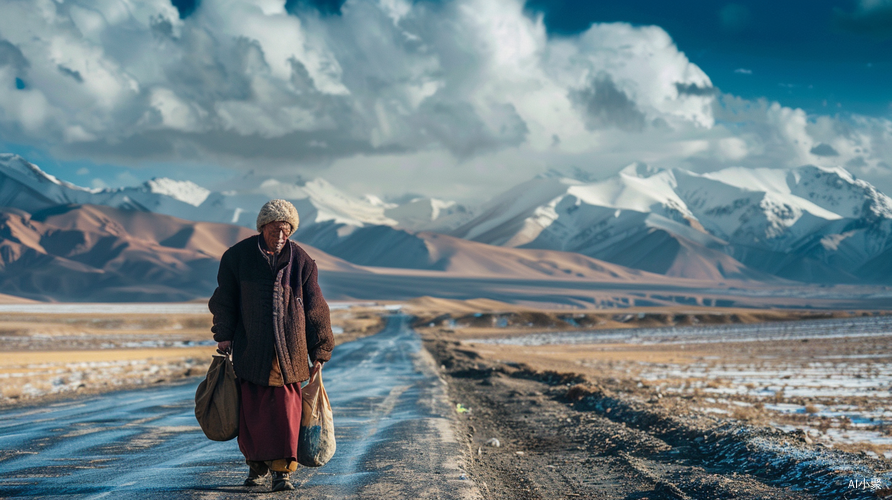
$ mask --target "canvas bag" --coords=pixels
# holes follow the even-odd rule
[[[318,467],[327,463],[335,453],[336,447],[332,409],[322,381],[321,369],[316,369],[312,375],[308,383],[302,390],[302,414],[299,435],[298,454],[297,461],[301,464],[308,467]]]
[[[239,428],[239,392],[238,381],[233,366],[230,355],[214,355],[205,379],[198,386],[195,396],[195,415],[203,431],[208,438],[215,441],[227,441],[237,437]]]

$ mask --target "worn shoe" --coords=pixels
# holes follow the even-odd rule
[[[279,491],[294,490],[295,488],[293,484],[290,481],[289,472],[280,472],[274,471],[273,474],[271,491],[275,492]]]
[[[244,482],[244,486],[260,486],[263,484],[263,480],[269,475],[267,474],[259,475],[253,468],[249,469],[249,474],[247,478]]]

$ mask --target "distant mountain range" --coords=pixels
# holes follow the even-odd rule
[[[807,166],[791,169],[757,169],[731,168],[702,175],[679,169],[655,171],[642,164],[632,164],[610,179],[595,182],[578,180],[555,174],[542,176],[515,187],[481,206],[472,219],[448,233],[454,236],[495,245],[570,251],[635,268],[662,274],[706,279],[737,278],[763,279],[768,275],[809,283],[890,282],[888,259],[892,226],[892,200],[865,181],[859,180],[842,168],[829,169]]]
[[[252,234],[257,211],[269,198],[291,199],[302,217],[296,239],[339,261],[339,266],[365,266],[498,275],[547,276],[549,272],[563,279],[607,279],[656,281],[683,278],[717,283],[729,280],[765,283],[892,283],[892,200],[865,181],[859,180],[842,168],[749,169],[732,168],[706,174],[680,170],[654,170],[643,164],[632,164],[613,177],[595,182],[584,175],[550,172],[520,184],[478,206],[464,206],[451,201],[416,197],[388,203],[372,195],[355,198],[322,179],[286,183],[248,173],[232,183],[231,189],[213,192],[188,181],[154,179],[134,188],[86,189],[52,177],[17,155],[0,155],[0,207],[7,207],[2,227],[17,227],[16,217],[30,220],[39,243],[59,230],[57,212],[116,209],[116,214],[156,214],[184,218],[178,231],[193,232],[204,226],[186,221],[223,224],[212,229],[231,236]],[[169,246],[173,234],[149,239],[152,252],[173,248],[194,254],[169,254],[180,263],[168,268],[150,259],[140,266],[160,266],[172,275],[189,268],[205,276],[232,237],[203,239],[216,250]],[[9,257],[38,247],[10,239],[9,229],[2,229],[6,247],[25,246],[0,255],[7,269],[27,265]],[[51,252],[41,243],[48,255],[83,263],[84,258]],[[191,294],[208,293],[210,274]],[[0,293],[13,293],[27,284],[0,286]],[[100,224],[86,231],[101,234],[109,228]],[[108,271],[108,264],[93,262],[90,266]],[[550,272],[541,260],[558,263]]]
[[[257,232],[247,228],[229,224],[189,221],[155,213],[102,206],[69,204],[54,206],[31,214],[15,208],[0,208],[0,294],[50,301],[183,301],[209,297],[216,286],[216,274],[220,257],[228,247]],[[500,248],[432,233],[419,233],[416,238],[425,243],[426,252],[406,257],[417,267],[428,271],[357,266],[301,242],[322,271],[323,285],[329,298],[362,300],[436,294],[428,288],[427,277],[444,275],[455,278],[493,278],[514,281],[589,282],[634,284],[641,283],[669,285],[672,281],[665,277],[602,262],[577,254],[559,251]],[[324,283],[331,276],[338,276],[340,283]],[[375,286],[366,286],[371,277]]]
[[[152,213],[90,205],[59,205],[31,214],[17,209],[5,208],[0,211],[0,293],[41,300],[86,301],[184,301],[213,292],[219,259],[225,249],[252,233],[247,228],[211,223],[194,223]]]
[[[125,210],[147,211],[196,221],[228,223],[254,228],[256,215],[264,203],[273,198],[284,198],[294,203],[300,214],[302,227],[331,222],[339,227],[396,226],[411,230],[439,228],[450,215],[466,213],[466,208],[453,202],[421,197],[412,197],[399,204],[385,202],[375,196],[355,197],[342,191],[323,179],[287,183],[249,173],[228,183],[231,188],[224,191],[211,191],[192,182],[160,178],[153,179],[135,187],[92,189],[77,186],[48,174],[18,155],[0,154],[0,207],[12,207],[31,212],[62,204],[87,204],[108,206]]]

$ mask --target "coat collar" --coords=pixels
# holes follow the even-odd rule
[[[267,247],[261,233],[257,237],[258,241],[257,246],[261,256],[265,261],[269,263],[276,273],[291,262],[293,251],[294,242],[290,239],[286,241],[286,244],[280,252],[274,256],[275,260],[275,266],[272,265],[270,256],[266,251]]]

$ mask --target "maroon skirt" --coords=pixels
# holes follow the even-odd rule
[[[296,460],[302,408],[300,383],[288,384],[282,387],[273,387],[259,386],[247,381],[241,381],[241,398],[238,443],[241,451],[248,461],[266,461],[284,459]]]

